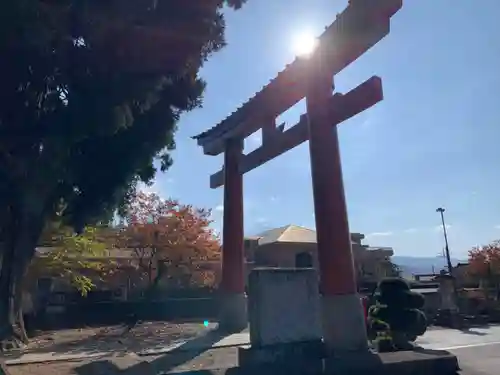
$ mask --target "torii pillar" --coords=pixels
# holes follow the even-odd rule
[[[224,198],[223,202],[224,208],[222,242],[222,277],[220,285],[220,305],[219,328],[228,332],[239,332],[248,326],[245,286],[244,227],[243,206],[243,176],[239,169],[240,162],[243,150],[243,139],[232,139],[226,140],[224,156]]]
[[[363,308],[357,289],[344,189],[337,129],[334,119],[340,116],[333,114],[329,104],[333,90],[333,73],[324,62],[324,57],[319,49],[307,64],[308,78],[306,102],[309,130],[309,142],[317,241],[318,258],[319,262],[323,333],[326,349],[331,353],[348,352],[368,352],[368,343]],[[334,112],[343,110],[343,108],[335,108]]]

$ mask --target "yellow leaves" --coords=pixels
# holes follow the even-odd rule
[[[92,290],[95,286],[95,285],[89,277],[81,275],[71,273],[69,276],[71,285],[73,285],[83,296],[87,296],[88,292]]]
[[[46,229],[42,236],[44,246],[49,250],[38,254],[33,260],[28,271],[29,275],[36,277],[51,275],[58,275],[66,280],[85,296],[94,286],[93,278],[100,278],[109,268],[113,268],[114,264],[110,259],[107,248],[106,236],[104,234],[104,228],[86,227],[81,235],[74,234],[71,228],[62,226],[57,223],[50,223]]]

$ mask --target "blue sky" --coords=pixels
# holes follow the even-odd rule
[[[392,246],[397,255],[434,256],[443,250],[442,234],[436,227],[441,223],[435,207],[445,206],[452,254],[463,258],[472,246],[500,238],[499,150],[500,130],[500,51],[498,19],[500,0],[406,0],[403,9],[393,18],[391,34],[335,78],[338,92],[347,92],[374,74],[383,78],[385,99],[375,107],[342,124],[339,129],[346,192],[351,231],[365,233],[369,245]],[[166,197],[170,196],[190,204],[214,209],[215,228],[221,228],[222,189],[209,189],[209,176],[222,166],[222,157],[206,156],[190,137],[218,123],[256,92],[293,59],[292,40],[298,34],[311,32],[318,36],[347,4],[347,0],[296,0],[278,1],[250,0],[241,11],[227,13],[227,47],[212,57],[201,72],[208,84],[203,108],[185,115],[180,121],[173,167],[166,174],[159,174],[151,189]],[[314,221],[308,147],[306,143],[245,176],[245,231],[249,234],[290,223],[314,228]],[[280,117],[289,127],[297,121],[304,108],[303,101]],[[259,133],[246,140],[245,152],[260,146]]]

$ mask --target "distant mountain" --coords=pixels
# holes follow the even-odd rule
[[[403,276],[410,276],[413,274],[426,274],[434,272],[437,273],[441,270],[446,268],[446,261],[444,257],[422,257],[400,256],[393,256],[392,261],[401,268],[403,272]],[[460,263],[466,263],[468,260],[461,260],[453,258],[452,257],[451,261],[453,265]]]

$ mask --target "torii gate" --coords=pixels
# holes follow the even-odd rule
[[[223,245],[221,290],[224,296],[222,301],[221,326],[233,331],[240,330],[247,325],[246,313],[243,229],[243,174],[252,170],[304,142],[309,140],[320,277],[320,289],[322,297],[324,340],[328,349],[352,350],[367,349],[367,340],[362,305],[357,292],[343,182],[337,130],[337,125],[374,105],[383,99],[381,78],[372,77],[345,95],[333,94],[333,76],[355,60],[389,33],[390,19],[402,6],[402,0],[350,0],[348,6],[324,32],[319,38],[319,47],[309,59],[298,58],[290,64],[259,92],[218,125],[194,137],[206,155],[217,155],[224,153],[224,168],[210,177],[210,188],[224,187]],[[284,132],[282,126],[276,126],[276,118],[306,96],[307,113],[301,116],[299,123]],[[243,155],[243,139],[262,128],[262,146],[247,155]]]

